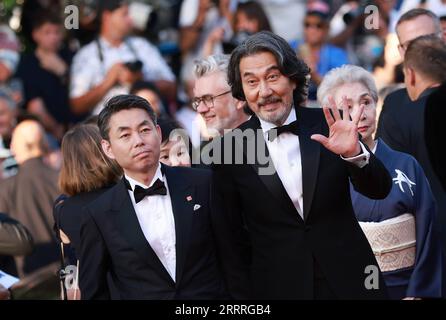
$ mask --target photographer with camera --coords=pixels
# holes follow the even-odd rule
[[[331,38],[329,41],[334,45],[344,48],[348,53],[349,59],[352,64],[358,65],[368,70],[371,70],[380,57],[384,49],[385,40],[388,33],[393,31],[397,15],[395,8],[396,0],[361,0],[357,1],[349,1],[342,7],[338,10],[342,13],[342,22],[339,21],[339,15],[336,13],[329,28],[335,30],[330,34]]]
[[[261,4],[255,1],[246,1],[238,4],[234,17],[233,26],[233,33],[231,38],[227,39],[224,28],[220,26],[214,28],[207,38],[203,48],[203,56],[206,57],[215,53],[215,46],[219,45],[222,47],[224,54],[230,54],[232,50],[245,40],[251,35],[260,31],[272,31],[268,18]]]
[[[170,68],[163,59],[157,48],[144,39],[135,37],[129,37],[132,30],[132,23],[129,13],[129,7],[127,1],[117,0],[100,0],[98,6],[98,16],[100,24],[100,32],[98,37],[80,50],[74,58],[71,70],[70,97],[70,103],[73,112],[79,114],[87,112],[98,114],[102,108],[104,102],[115,95],[127,93],[134,82],[142,79],[154,82],[163,96],[171,102],[176,99],[176,90],[175,77]]]
[[[214,31],[214,37],[228,41],[232,36],[232,25],[233,17],[237,2],[237,0],[184,0],[181,5],[179,18],[180,38],[180,46],[182,57],[182,67],[181,76],[183,83],[188,77],[188,73],[193,71],[194,61],[203,57],[203,50],[207,39]],[[211,54],[223,53],[223,48],[220,41],[212,45]]]

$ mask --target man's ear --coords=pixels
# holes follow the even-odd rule
[[[34,42],[37,42],[38,34],[38,29],[33,29],[35,30],[32,30],[31,34],[31,38],[32,38]],[[39,28],[40,30],[40,27]]]
[[[410,67],[407,67],[407,66],[403,68],[404,77],[404,81],[406,84],[406,86],[411,86],[411,87],[415,86],[415,85],[417,78],[416,73],[415,75],[415,70]]]
[[[239,110],[243,109],[246,104],[246,101],[242,101],[234,98],[235,100],[236,109]]]
[[[102,11],[100,18],[101,23],[102,22],[108,20],[106,19],[110,19],[109,18],[112,13],[112,11],[107,10],[103,10],[105,11]]]
[[[160,126],[157,124],[156,127],[156,131],[157,131],[160,143],[161,145],[162,141],[162,134]]]
[[[407,67],[406,70],[406,75],[408,78],[408,82],[411,86],[415,86],[416,83],[418,79],[417,75],[414,69],[410,67]]]
[[[109,157],[111,159],[115,159],[114,155],[112,151],[110,142],[108,140],[104,139],[101,140],[101,145],[103,150],[107,157]]]

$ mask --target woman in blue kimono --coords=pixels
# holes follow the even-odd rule
[[[373,136],[376,126],[376,103],[378,99],[377,90],[372,75],[361,67],[346,65],[328,72],[318,89],[318,99],[321,104],[334,103],[339,107],[346,105],[351,115],[362,111],[358,127],[362,140],[388,170],[393,180],[393,186],[387,198],[380,200],[372,200],[355,191],[351,184],[351,197],[356,216],[371,246],[384,277],[388,290],[389,296],[393,299],[438,298],[442,297],[443,279],[443,259],[441,245],[435,225],[436,215],[436,205],[427,178],[417,161],[410,155],[392,150],[380,139],[375,140]]]

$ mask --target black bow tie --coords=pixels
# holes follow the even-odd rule
[[[159,179],[157,179],[154,184],[150,187],[146,189],[145,189],[138,185],[136,185],[134,191],[133,191],[136,204],[137,203],[141,201],[141,200],[147,196],[156,195],[165,195],[167,194],[167,190],[164,184],[164,182]]]
[[[298,135],[299,133],[298,124],[296,120],[288,124],[278,127],[273,128],[268,131],[268,139],[270,142],[272,141],[281,134],[285,132],[294,133],[292,134]],[[272,129],[277,131],[277,135],[275,136],[271,134]]]

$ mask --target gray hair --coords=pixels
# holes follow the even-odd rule
[[[217,54],[215,55],[211,55],[205,58],[200,59],[195,61],[194,72],[197,79],[207,75],[218,71],[223,72],[226,76],[228,68],[230,55],[222,54]]]
[[[318,88],[317,93],[317,98],[320,104],[323,105],[327,103],[328,96],[333,94],[336,89],[341,86],[348,83],[360,83],[364,85],[369,91],[371,96],[375,103],[378,101],[378,93],[376,85],[374,80],[372,74],[361,67],[353,65],[343,65],[343,66],[330,70],[324,77],[321,83]]]

